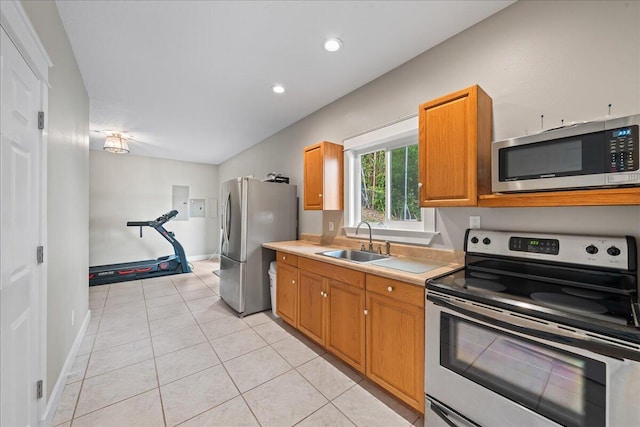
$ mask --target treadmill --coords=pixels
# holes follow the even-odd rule
[[[178,210],[172,210],[162,215],[154,220],[144,221],[131,221],[127,222],[127,226],[133,226],[140,227],[140,237],[142,237],[142,227],[151,227],[163,236],[174,247],[174,254],[161,257],[156,259],[98,266],[93,266],[89,268],[89,286],[101,285],[120,282],[191,272],[183,247],[175,238],[174,233],[166,230],[163,225],[178,214]]]

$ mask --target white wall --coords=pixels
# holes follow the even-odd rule
[[[494,141],[540,130],[540,115],[545,114],[545,128],[557,126],[563,118],[565,122],[593,119],[607,115],[607,105],[611,102],[615,116],[640,112],[640,3],[609,1],[520,1],[296,123],[248,150],[220,165],[220,180],[251,173],[261,176],[273,170],[289,175],[295,184],[302,184],[302,148],[321,140],[340,142],[349,137],[416,112],[419,104],[448,93],[477,83],[493,98],[494,120]],[[476,209],[456,208],[438,209],[437,228],[441,234],[432,245],[437,248],[462,249],[463,232],[468,226],[470,214],[481,214],[484,227],[499,229],[543,230],[557,232],[630,234],[640,238],[640,206],[629,207],[530,208],[522,209]],[[322,233],[328,220],[335,220],[335,215],[301,210],[300,231],[306,233]]]
[[[218,166],[129,155],[117,155],[93,149],[90,153],[90,200],[89,223],[90,231],[89,262],[91,266],[156,258],[160,256],[173,254],[173,247],[154,230],[148,227],[143,228],[143,238],[139,239],[139,227],[126,227],[127,221],[142,221],[154,219],[172,209],[172,185],[188,186],[190,199],[219,199]],[[187,221],[173,220],[164,225],[166,229],[175,233],[177,239],[184,247],[188,259],[210,256],[219,249],[218,237],[220,223],[217,211],[215,219],[208,214],[206,218],[191,218]]]
[[[55,3],[50,1],[23,1],[22,3],[44,46],[53,63],[49,73],[48,126],[48,174],[47,178],[48,194],[47,219],[48,226],[47,269],[47,397],[55,384],[88,310],[88,298],[87,275],[88,268],[89,156],[89,107],[87,93],[68,39],[60,19]],[[75,323],[72,324],[71,312],[75,312]]]

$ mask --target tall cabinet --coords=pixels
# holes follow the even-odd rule
[[[452,206],[478,206],[478,194],[491,194],[491,176],[492,100],[479,86],[475,85],[422,104],[419,109],[419,164],[420,186],[420,206],[425,207]]]
[[[304,148],[304,210],[343,210],[343,146],[325,141]]]

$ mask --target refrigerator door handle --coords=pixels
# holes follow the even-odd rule
[[[230,192],[227,196],[226,207],[226,226],[225,224],[226,232],[226,238],[227,242],[228,242],[230,238],[231,218],[231,197]]]

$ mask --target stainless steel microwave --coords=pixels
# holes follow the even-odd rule
[[[540,191],[618,186],[640,186],[639,149],[639,136],[640,114],[602,121],[587,122],[550,130],[533,135],[492,142],[492,192],[511,192]]]

